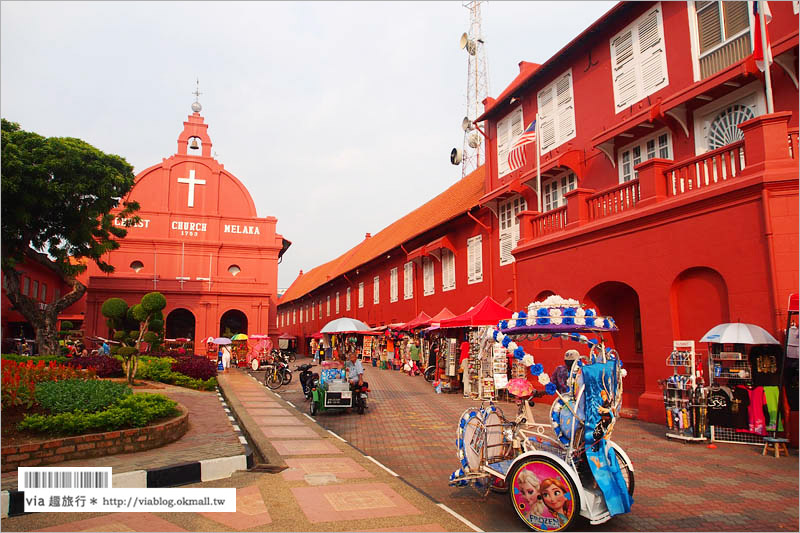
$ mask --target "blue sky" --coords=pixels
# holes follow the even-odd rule
[[[247,186],[261,216],[277,216],[279,232],[293,242],[279,268],[279,287],[288,288],[300,269],[306,270],[335,257],[438,194],[461,177],[461,170],[449,163],[449,151],[464,142],[460,122],[466,111],[467,54],[458,47],[459,36],[469,30],[469,11],[457,2],[3,2],[0,6],[0,115],[44,136],[78,136],[102,150],[126,157],[137,173],[175,153],[177,137],[190,110],[196,78],[200,78],[201,102],[217,159]],[[518,73],[518,61],[543,62],[609,9],[614,2],[491,2],[482,7],[489,75],[489,96],[497,96]]]

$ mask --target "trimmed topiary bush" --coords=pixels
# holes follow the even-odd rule
[[[70,321],[62,321],[60,331],[64,331],[64,332],[72,330],[74,327],[73,323]]]
[[[92,413],[105,409],[125,396],[132,394],[131,390],[127,385],[103,380],[83,380],[71,379],[62,381],[43,382],[36,385],[35,396],[37,402],[43,407],[53,413],[62,413],[76,411]]]
[[[192,378],[205,381],[217,375],[217,363],[205,357],[192,356],[180,357],[172,366],[172,370],[180,373]]]
[[[166,298],[159,292],[152,292],[143,296],[140,304],[146,313],[149,314],[159,312],[166,307]]]
[[[118,320],[124,318],[128,310],[128,304],[121,298],[110,298],[103,303],[101,309],[101,314],[105,317]]]

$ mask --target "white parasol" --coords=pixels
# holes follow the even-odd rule
[[[745,344],[749,345],[770,344],[780,344],[771,334],[759,326],[753,324],[739,323],[724,323],[714,327],[705,334],[699,341],[704,342],[726,344]]]
[[[326,324],[320,331],[322,333],[326,333],[330,334],[341,333],[365,331],[370,330],[370,326],[359,320],[347,317],[336,319]]]

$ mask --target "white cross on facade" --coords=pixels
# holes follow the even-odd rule
[[[207,181],[203,180],[195,180],[195,170],[193,169],[189,171],[189,178],[177,178],[178,183],[185,183],[189,185],[188,202],[188,207],[194,207],[194,185],[205,185]]]

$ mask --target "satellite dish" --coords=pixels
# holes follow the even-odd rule
[[[469,119],[469,118],[465,116],[462,121],[462,130],[466,132],[472,130],[474,127],[472,123]]]
[[[475,41],[469,39],[467,33],[463,33],[461,37],[459,42],[460,48],[465,49],[471,55],[476,55],[477,46]]]
[[[451,151],[450,156],[450,160],[453,165],[459,165],[462,161],[463,157],[462,150],[457,148],[453,148]]]
[[[472,132],[468,137],[468,144],[472,149],[476,148],[481,145],[481,140],[480,135],[476,132]]]

